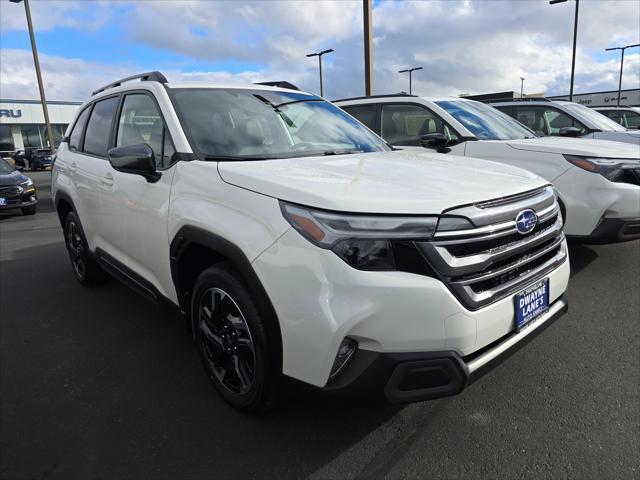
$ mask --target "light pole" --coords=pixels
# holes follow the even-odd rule
[[[18,3],[24,1],[25,10],[32,49],[36,73],[44,116],[47,133],[52,154],[55,154],[55,148],[51,125],[49,118],[42,77],[36,45],[29,4],[29,0],[9,0],[12,3]]]
[[[320,52],[307,54],[306,57],[311,57],[318,56],[319,64],[320,87],[320,95],[322,98],[323,94],[323,83],[322,62],[322,56],[325,54],[334,52],[334,50],[332,49],[328,49]]]
[[[622,47],[616,47],[606,48],[605,51],[621,50],[621,62],[620,67],[619,84],[617,102],[618,108],[620,105],[621,87],[623,70],[624,56],[625,50],[628,48],[640,47],[640,44],[632,44],[634,45],[629,45]]]
[[[521,93],[520,97],[522,100],[523,96],[523,85],[525,78],[526,77],[520,77],[521,81],[521,90],[520,94]]]
[[[365,78],[365,96],[372,96],[374,89],[373,56],[372,20],[372,0],[363,0],[363,21],[364,43],[364,56]]]
[[[415,67],[411,68],[398,71],[398,73],[409,73],[409,94],[412,94],[412,74],[414,71],[421,70],[424,68],[422,67]]]
[[[579,4],[579,0],[575,0],[575,11],[574,24],[573,47],[571,75],[569,100],[572,101],[573,100],[574,78],[575,70],[576,48],[577,36],[578,20]],[[567,2],[569,0],[550,0],[549,4],[553,5],[554,4]]]

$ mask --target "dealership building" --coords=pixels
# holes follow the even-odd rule
[[[0,156],[9,158],[15,150],[23,150],[27,148],[44,148],[48,146],[47,136],[42,104],[39,100],[22,100],[0,99]],[[73,119],[80,102],[54,101],[47,102],[49,116],[52,128],[53,144],[58,145],[68,125]]]
[[[613,91],[609,91],[573,94],[573,102],[591,107],[600,107],[617,106],[618,90]],[[520,93],[513,91],[507,91],[475,95],[464,94],[459,96],[471,99],[485,102],[490,101],[509,101],[520,98]],[[620,92],[620,106],[633,107],[640,107],[640,89],[627,89]],[[560,96],[548,96],[547,99],[552,100],[569,100],[569,95],[564,95]],[[545,96],[542,92],[534,94],[526,94],[524,97],[533,99]]]

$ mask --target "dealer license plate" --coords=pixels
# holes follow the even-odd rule
[[[545,312],[549,307],[549,279],[545,278],[528,288],[520,294],[515,295],[516,319],[516,327],[518,331],[530,322]]]
[[[0,206],[6,206],[7,204],[7,199],[3,197],[0,197]]]

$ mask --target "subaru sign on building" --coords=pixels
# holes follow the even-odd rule
[[[18,100],[0,99],[0,155],[4,157],[10,157],[15,150],[23,150],[27,148],[45,148],[49,146],[47,139],[43,110],[41,102],[37,100]],[[68,124],[73,120],[76,110],[81,102],[47,101],[49,115],[52,126],[52,132],[54,143],[59,144]]]

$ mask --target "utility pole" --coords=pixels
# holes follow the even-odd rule
[[[525,78],[526,77],[520,77],[521,81],[521,90],[520,94],[521,93],[520,97],[522,100],[523,96],[523,85]]]
[[[373,55],[372,23],[372,0],[363,0],[363,12],[364,34],[364,59],[365,81],[365,96],[372,96],[374,91]]]
[[[573,101],[574,80],[575,72],[576,49],[578,24],[579,2],[581,0],[575,0],[575,11],[574,22],[573,45],[572,63],[571,74],[569,101]],[[554,4],[567,2],[569,0],[550,0],[549,4],[553,5]]]
[[[621,89],[623,70],[624,58],[625,50],[628,48],[640,47],[640,44],[632,44],[634,45],[629,45],[622,47],[616,47],[606,48],[605,51],[621,50],[621,61],[620,65],[619,84],[617,102],[617,107],[621,106],[620,105]]]
[[[398,71],[398,73],[409,73],[409,94],[412,94],[412,74],[414,71],[421,70],[424,68],[422,67],[415,67],[411,68]]]
[[[328,49],[320,52],[312,53],[305,55],[309,57],[317,56],[319,61],[319,65],[320,87],[320,95],[322,98],[323,94],[323,81],[322,60],[322,56],[325,54],[330,53],[335,51],[332,49]]]
[[[55,146],[50,122],[41,72],[32,21],[29,4],[29,0],[10,0],[11,3],[17,3],[24,2],[26,16],[33,55],[40,96],[43,110],[47,134],[52,154],[55,154]]]

